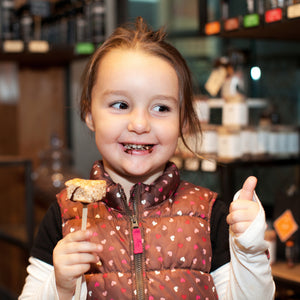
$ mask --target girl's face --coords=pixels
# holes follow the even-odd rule
[[[163,172],[166,163],[171,157],[176,149],[179,132],[179,92],[178,79],[175,71],[172,66],[162,59],[139,50],[114,49],[104,56],[99,66],[96,82],[92,90],[91,114],[87,114],[86,121],[89,128],[95,132],[96,143],[103,160],[105,169],[116,182],[122,178],[134,182],[144,182],[149,184]]]

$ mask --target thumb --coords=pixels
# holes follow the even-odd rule
[[[244,200],[248,200],[252,201],[254,193],[255,188],[257,183],[257,178],[253,176],[249,176],[244,183],[241,191],[239,197],[239,199]]]

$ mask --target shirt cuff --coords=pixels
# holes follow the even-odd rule
[[[244,233],[239,236],[235,236],[231,231],[230,235],[234,243],[241,251],[250,253],[265,252],[268,248],[268,243],[264,240],[265,232],[266,228],[267,228],[264,209],[260,201],[255,192],[254,191],[253,200],[259,204],[259,211],[256,217],[251,224]],[[233,201],[238,200],[241,190],[235,194]]]

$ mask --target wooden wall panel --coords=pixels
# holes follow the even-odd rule
[[[0,118],[1,122],[0,131],[0,155],[15,155],[19,153],[18,144],[18,127],[17,108],[17,104],[8,104],[0,103]]]
[[[35,168],[39,162],[39,152],[50,146],[50,136],[55,133],[64,141],[66,141],[65,117],[66,89],[65,67],[18,68],[19,80],[19,100],[14,104],[6,104],[0,103],[0,118],[1,122],[0,133],[0,155],[17,155],[32,159]],[[11,226],[24,222],[24,215],[25,211],[24,206],[24,171],[18,167],[3,167],[0,171],[0,183],[2,209],[0,213],[0,226],[8,225]],[[0,239],[0,284],[13,292],[17,295],[21,292],[26,275],[26,267],[28,263],[28,253],[22,249]]]
[[[38,163],[38,155],[40,151],[49,147],[50,139],[51,135],[55,133],[65,142],[65,94],[66,89],[65,82],[65,72],[64,68],[55,67],[47,69],[20,69],[19,75],[20,91],[20,97],[18,107],[18,115],[19,125],[18,129],[19,139],[19,154],[32,159],[35,165]]]

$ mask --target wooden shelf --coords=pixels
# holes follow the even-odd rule
[[[233,31],[222,31],[220,34],[221,37],[228,38],[234,38],[267,39],[272,39],[289,40],[300,41],[300,34],[299,30],[300,26],[300,19],[290,19],[288,20],[284,20],[279,22],[271,23],[267,23],[269,24],[264,23],[257,27],[249,28],[241,28],[237,30]]]
[[[218,159],[218,164],[222,167],[246,167],[258,165],[259,166],[272,166],[293,165],[299,165],[300,163],[300,157],[298,156],[285,156],[279,157],[281,156],[262,155],[264,156],[257,157],[253,157],[249,156],[248,158],[234,159]]]
[[[288,266],[286,262],[277,262],[272,265],[272,273],[275,279],[280,280],[288,281],[292,283],[297,284],[300,288],[300,264],[296,264],[293,268],[289,267]]]
[[[23,52],[17,53],[8,52],[0,51],[0,61],[12,61],[17,63],[22,66],[28,66],[31,68],[37,68],[37,67],[41,68],[57,66],[65,66],[69,64],[72,60],[88,57],[88,55],[80,55],[75,53],[74,47],[70,46],[63,47],[51,47],[47,53],[34,53],[24,50]]]

